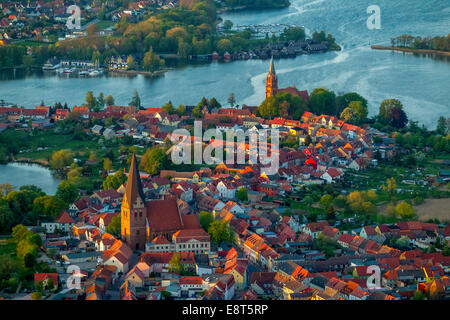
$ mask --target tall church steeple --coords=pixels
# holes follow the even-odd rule
[[[270,68],[269,73],[271,73],[276,74],[274,65],[273,56],[271,57]]]
[[[127,243],[130,248],[138,250],[145,250],[146,234],[146,225],[147,213],[144,193],[142,187],[136,156],[133,153],[124,196],[122,201],[121,212],[121,233],[122,239]]]
[[[274,65],[273,56],[272,56],[270,64],[270,67],[269,72],[266,78],[266,85],[265,96],[266,100],[268,98],[276,95],[278,88],[278,80],[275,69]]]
[[[129,203],[134,203],[137,197],[140,197],[142,201],[145,201],[145,196],[142,189],[142,184],[139,173],[136,155],[133,153],[126,186],[125,194]]]

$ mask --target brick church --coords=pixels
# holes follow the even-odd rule
[[[309,95],[307,90],[302,91],[298,90],[295,86],[290,87],[281,89],[278,88],[278,77],[275,70],[274,64],[273,57],[271,59],[269,72],[266,78],[266,84],[265,97],[266,99],[270,97],[274,96],[278,93],[283,92],[287,92],[293,95],[297,95],[303,98],[307,101],[309,101]]]
[[[181,230],[201,228],[198,219],[197,215],[185,215],[180,213],[176,199],[172,197],[162,200],[156,200],[146,201],[141,182],[136,156],[133,154],[124,196],[122,201],[121,212],[121,232],[122,240],[125,241],[130,248],[138,250],[144,250],[146,243],[150,242],[158,236],[162,236],[167,239],[171,239],[173,234]]]

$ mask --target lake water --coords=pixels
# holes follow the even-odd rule
[[[5,183],[9,183],[19,189],[20,186],[27,185],[35,185],[41,188],[47,195],[54,195],[61,180],[61,179],[54,175],[51,170],[36,164],[12,163],[5,165],[0,165],[0,184]]]
[[[279,87],[294,85],[300,89],[312,90],[322,86],[340,93],[356,91],[368,99],[370,116],[377,113],[380,102],[387,98],[396,98],[402,101],[410,118],[433,129],[439,116],[450,116],[450,62],[445,58],[440,59],[388,51],[370,50],[370,44],[390,44],[390,38],[406,33],[423,36],[447,35],[450,27],[450,0],[378,0],[374,2],[362,0],[318,0],[314,1],[292,0],[292,5],[288,8],[276,10],[235,12],[222,14],[222,18],[231,20],[236,25],[279,23],[303,25],[309,33],[315,30],[325,30],[333,35],[343,48],[342,52],[331,52],[276,61],[276,69],[279,76]],[[117,104],[128,104],[132,97],[134,89],[138,90],[144,107],[158,107],[170,100],[175,104],[196,104],[203,96],[210,97],[215,96],[224,106],[230,93],[234,93],[238,104],[259,105],[264,98],[264,87],[269,61],[254,60],[191,66],[167,72],[164,76],[152,79],[143,76],[129,77],[70,78],[55,76],[4,74],[0,79],[0,98],[27,107],[33,107],[43,100],[47,104],[66,101],[70,106],[83,103],[87,90],[93,90],[96,95],[100,92],[113,95]],[[365,24],[369,14],[365,13],[370,4],[377,4],[381,10],[381,30],[369,30]]]

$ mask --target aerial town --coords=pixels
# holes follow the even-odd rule
[[[27,289],[12,281],[3,279],[0,296],[7,299],[90,300],[158,300],[177,299],[200,300],[367,300],[446,299],[450,297],[449,258],[450,224],[437,220],[419,221],[408,201],[398,200],[415,192],[397,187],[395,179],[388,179],[384,187],[367,189],[368,182],[356,179],[407,150],[389,135],[366,125],[362,127],[344,122],[336,117],[304,111],[299,120],[279,117],[269,120],[257,115],[258,107],[212,108],[206,102],[200,110],[188,106],[182,116],[162,108],[142,108],[108,105],[103,111],[93,112],[87,107],[59,108],[50,116],[50,106],[39,106],[34,109],[4,107],[0,109],[2,130],[48,132],[67,120],[85,123],[83,134],[104,141],[133,138],[139,148],[128,149],[123,171],[114,171],[105,159],[103,188],[90,192],[79,187],[64,209],[37,219],[35,225],[17,225],[12,228],[12,236],[19,244],[25,242],[30,246],[22,248],[25,267],[36,271]],[[201,118],[204,129],[213,127],[222,132],[244,128],[254,132],[278,129],[282,140],[278,156],[279,168],[277,174],[267,175],[259,164],[199,166],[192,171],[168,169],[153,171],[143,164],[148,156],[142,155],[143,146],[168,144],[174,128],[191,127],[193,118]],[[266,80],[266,99],[285,92],[309,101],[309,94],[294,87],[279,88],[273,58]],[[437,175],[415,173],[415,178],[402,180],[402,185],[418,185],[422,188],[449,184],[449,170],[440,170]],[[394,194],[398,204],[390,208],[395,219],[377,219],[377,200]],[[70,170],[67,176],[87,174],[71,160],[60,167]],[[324,188],[317,201],[305,192],[305,188]],[[63,197],[72,192],[70,188],[58,187],[57,196]],[[45,211],[57,206],[42,202]],[[334,193],[333,185],[348,186]],[[90,156],[86,163],[102,162]],[[379,270],[379,279],[373,277],[375,268]],[[8,272],[8,266],[2,266],[2,274]],[[110,118],[122,119],[114,125]],[[33,213],[38,200],[33,200]]]
[[[228,304],[254,307],[253,314],[266,310],[270,300],[346,300],[449,301],[450,297],[450,151],[449,83],[450,37],[445,27],[450,11],[445,1],[398,0],[367,8],[367,1],[247,0],[38,0],[0,0],[0,300],[83,301],[158,301],[157,305],[182,303],[189,307],[182,315],[199,315],[196,305]],[[282,302],[297,308],[299,302]]]

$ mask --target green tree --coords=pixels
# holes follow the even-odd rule
[[[408,203],[404,201],[402,201],[395,207],[395,211],[398,216],[402,219],[407,220],[415,218],[415,211],[413,207]]]
[[[108,158],[104,158],[103,166],[104,170],[109,171],[113,170],[112,169],[112,161]]]
[[[47,281],[47,288],[49,291],[53,291],[55,289],[55,285],[52,279],[50,277]]]
[[[231,29],[233,26],[233,22],[229,20],[225,20],[223,24],[224,25],[224,29],[228,30],[232,30]]]
[[[163,106],[162,107],[162,111],[164,111],[170,114],[172,114],[176,113],[176,111],[171,101],[169,101]]]
[[[9,204],[5,199],[1,198],[0,199],[0,232],[3,233],[9,233],[9,232],[15,221],[15,216],[9,205]]]
[[[97,105],[98,109],[103,109],[105,105],[104,93],[100,92],[98,97],[97,98]]]
[[[350,107],[346,107],[342,112],[340,116],[340,119],[347,123],[353,124],[357,124],[361,121],[360,120],[358,113],[352,108]]]
[[[365,105],[360,101],[351,101],[348,107],[354,110],[358,116],[358,123],[362,122],[363,121],[367,118],[368,113],[368,109],[366,105]]]
[[[223,241],[232,243],[234,240],[234,234],[233,230],[230,226],[227,221],[214,220],[210,225],[208,229],[208,233],[210,234],[211,240],[214,243],[219,244]]]
[[[258,112],[260,116],[265,118],[270,119],[274,117],[285,117],[290,116],[294,119],[300,119],[303,112],[309,110],[307,101],[302,98],[302,97],[285,92],[280,92],[275,95],[264,100],[262,104],[258,108]]]
[[[385,191],[392,197],[396,195],[397,193],[397,185],[396,181],[394,177],[393,177],[386,179],[386,185],[383,185],[382,188]]]
[[[447,124],[446,126],[447,121],[444,116],[440,116],[438,120],[436,131],[437,133],[441,135],[445,135],[447,132]]]
[[[208,105],[213,109],[217,109],[221,108],[221,104],[216,100],[216,97],[215,99],[214,97],[209,100]]]
[[[337,112],[336,107],[336,98],[335,93],[325,88],[315,88],[311,94],[310,99],[310,107],[312,112],[319,115],[323,114],[330,115],[336,115]]]
[[[105,104],[108,106],[114,105],[115,103],[114,99],[112,95],[107,95],[109,96],[106,96],[105,100]]]
[[[34,267],[36,263],[36,259],[34,255],[31,253],[27,253],[24,257],[24,264],[26,268],[30,269]]]
[[[47,195],[40,197],[36,198],[33,203],[32,213],[37,221],[40,217],[46,217],[57,218],[60,213],[67,207],[67,203],[58,197],[54,196]]]
[[[326,209],[327,208],[332,204],[333,200],[333,196],[328,194],[324,195],[320,198],[320,203],[321,207]]]
[[[170,271],[175,273],[180,274],[184,272],[184,266],[181,262],[181,256],[179,253],[175,252],[169,262],[169,266],[168,266]]]
[[[183,105],[181,103],[176,111],[177,113],[180,117],[184,115],[186,111],[186,107]]]
[[[202,210],[199,214],[199,222],[203,229],[208,230],[209,227],[214,220],[214,218],[211,212],[203,211]]]
[[[405,112],[405,111],[400,108],[392,108],[390,112],[390,119],[389,123],[392,127],[400,129],[405,127],[406,126],[408,122],[408,118]]]
[[[51,168],[60,170],[70,165],[73,161],[73,154],[68,150],[61,150],[54,152],[50,161],[50,164]]]
[[[244,201],[248,201],[248,192],[246,188],[242,187],[238,189],[236,193],[236,197],[239,201],[244,202]]]
[[[233,42],[228,39],[222,39],[218,41],[217,45],[217,49],[220,54],[224,54],[226,52],[231,52],[233,48]]]
[[[192,115],[196,118],[201,118],[202,116],[202,110],[200,106],[198,105],[194,107],[192,111]]]
[[[153,53],[153,47],[150,47],[149,51],[145,54],[143,61],[143,65],[144,69],[153,72],[158,70],[164,67],[165,64],[163,59],[160,59],[157,55]]]
[[[228,96],[228,100],[227,100],[231,107],[235,107],[234,106],[236,102],[236,101],[234,93],[230,93],[229,98]]]
[[[133,58],[132,55],[129,55],[127,58],[127,70],[134,70],[135,68],[135,63]]]
[[[140,168],[150,174],[153,175],[159,174],[160,170],[167,168],[168,159],[166,154],[163,149],[155,147],[154,148],[148,149],[145,153],[140,163]]]
[[[130,106],[134,106],[138,109],[142,108],[141,107],[141,101],[138,93],[136,89],[134,89],[134,95],[130,103],[129,104]]]
[[[103,186],[104,190],[112,189],[116,189],[120,187],[126,181],[126,177],[124,173],[120,170],[114,173],[114,175],[108,175],[103,183]]]
[[[111,219],[111,221],[106,227],[106,231],[116,237],[119,237],[121,233],[121,218],[120,214]]]
[[[12,232],[11,234],[15,241],[18,242],[25,238],[25,236],[28,232],[28,229],[24,226],[25,225],[19,224],[12,228]]]
[[[77,187],[68,181],[66,180],[62,180],[64,181],[61,181],[57,188],[57,190],[55,196],[63,201],[68,204],[72,203],[75,201],[79,194]]]
[[[402,103],[399,100],[395,99],[385,99],[387,100],[383,100],[380,106],[379,111],[379,121],[385,124],[388,124],[390,120],[391,115],[391,111],[393,108],[397,108],[402,109],[403,107]]]
[[[93,93],[93,91],[88,91],[86,95],[86,104],[88,107],[90,111],[95,111],[97,108],[97,101]]]
[[[38,281],[35,285],[35,290],[40,293],[42,293],[44,289],[43,283],[42,281]]]
[[[367,110],[368,106],[368,101],[363,97],[357,93],[353,92],[352,92],[345,94],[336,98],[337,111],[338,113],[342,112],[345,108],[349,106],[350,102],[355,101],[360,101]]]

